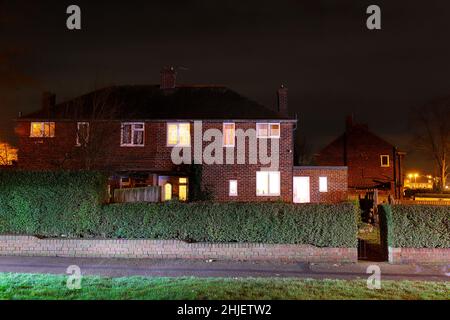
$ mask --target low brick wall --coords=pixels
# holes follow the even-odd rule
[[[308,245],[274,244],[228,243],[189,243],[173,240],[104,240],[58,239],[41,239],[30,236],[0,236],[0,255],[7,256],[40,256],[83,257],[140,258],[156,258],[168,259],[172,258],[195,259],[242,260],[273,260],[323,262],[357,262],[357,248],[320,248]]]
[[[414,263],[450,263],[450,248],[393,248],[389,247],[389,262],[393,264]]]

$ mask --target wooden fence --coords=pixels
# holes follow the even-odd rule
[[[446,200],[396,200],[395,203],[396,204],[418,205],[425,205],[450,206],[450,201]]]
[[[134,188],[114,189],[114,195],[113,199],[115,203],[136,202],[157,202],[161,201],[161,188],[158,186],[148,186],[150,187]]]

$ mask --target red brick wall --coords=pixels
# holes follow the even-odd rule
[[[347,189],[348,172],[347,167],[324,167],[319,166],[315,167],[294,167],[293,172],[294,177],[303,176],[310,177],[310,199],[312,203],[333,203],[345,201],[348,199],[348,187]],[[319,177],[327,177],[327,182],[328,192],[319,192]]]
[[[117,121],[105,123],[91,123],[91,138],[98,132],[104,137],[98,143],[98,152],[91,153],[95,160],[89,168],[94,169],[120,171],[133,170],[137,171],[141,170],[157,172],[178,172],[182,167],[174,165],[171,160],[171,148],[166,146],[166,122],[147,122],[145,126],[145,147],[120,147],[120,129],[121,123]],[[293,138],[292,134],[293,124],[287,123],[281,123],[281,134],[279,151],[280,155],[281,193],[280,197],[262,197],[256,196],[256,172],[268,165],[254,164],[240,164],[224,165],[215,164],[203,166],[203,184],[211,190],[215,200],[222,201],[271,201],[275,200],[292,201]],[[55,138],[30,138],[30,121],[18,121],[16,131],[19,138],[19,168],[29,170],[52,170],[60,168],[69,169],[80,169],[84,167],[86,158],[80,154],[80,148],[75,146],[76,142],[76,122],[65,121],[56,123]],[[238,197],[229,197],[229,179],[238,180]],[[256,129],[256,122],[236,122],[236,129]],[[203,123],[203,131],[212,128],[222,129],[222,122]],[[194,126],[191,122],[191,141],[194,142]],[[203,142],[204,148],[210,142]],[[248,150],[248,140],[245,148]]]
[[[441,263],[448,264],[450,260],[450,248],[389,248],[389,262],[394,264],[411,263]]]
[[[357,248],[320,248],[309,245],[283,244],[235,243],[189,243],[173,240],[128,240],[122,239],[118,240],[40,239],[29,236],[0,236],[0,255],[29,256],[89,257],[122,258],[143,258],[172,259],[176,258],[189,259],[251,260],[286,261],[327,262],[357,262]]]
[[[256,196],[256,172],[269,165],[255,164],[215,165],[203,165],[203,183],[213,192],[214,200],[221,201],[277,201],[292,202],[292,181],[293,159],[293,145],[292,124],[286,123],[281,123],[281,137],[279,140],[279,158],[280,184],[280,196]],[[229,180],[237,180],[238,186],[238,196],[229,196]],[[255,127],[254,123],[242,123],[236,124],[236,129],[240,128],[244,130]],[[220,128],[215,124],[205,125],[205,129],[213,127]],[[249,147],[247,140],[246,147],[246,155]],[[233,151],[236,159],[236,150]],[[269,154],[271,154],[271,148],[269,148]],[[221,130],[221,123],[219,125]]]

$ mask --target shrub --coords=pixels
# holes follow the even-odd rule
[[[87,236],[95,234],[101,219],[100,213],[101,205],[106,195],[106,177],[99,173],[91,172],[37,172],[5,171],[0,173],[0,233],[33,234],[52,236],[58,236],[62,234],[69,236]]]
[[[354,208],[353,204],[341,204],[331,205],[319,204],[297,205],[278,203],[212,203],[208,202],[188,203],[171,202],[169,203],[157,203],[117,204],[105,206],[103,210],[103,219],[99,230],[102,235],[108,237],[162,239],[176,239],[188,241],[221,242],[251,242],[276,243],[309,244],[321,247],[356,247],[357,243],[356,237],[357,231]]]
[[[382,238],[385,238],[388,245],[392,247],[432,248],[450,248],[450,209],[448,206],[414,205],[395,205],[391,207],[383,204],[381,212],[381,226]],[[383,220],[386,221],[383,225]]]

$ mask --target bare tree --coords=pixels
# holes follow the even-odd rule
[[[419,151],[424,153],[432,157],[439,172],[440,186],[440,190],[444,192],[449,172],[450,152],[450,98],[441,100],[437,100],[427,105],[412,109],[411,116],[411,123],[414,134],[413,146]]]
[[[70,103],[65,106],[67,114],[77,122],[76,133],[76,145],[65,156],[59,163],[59,167],[64,168],[67,162],[75,161],[79,163],[83,169],[87,170],[98,169],[109,169],[114,156],[111,151],[111,146],[117,145],[117,133],[121,131],[120,123],[115,123],[118,114],[122,103],[118,99],[113,93],[114,87],[104,89],[95,91],[94,92],[75,99]]]

